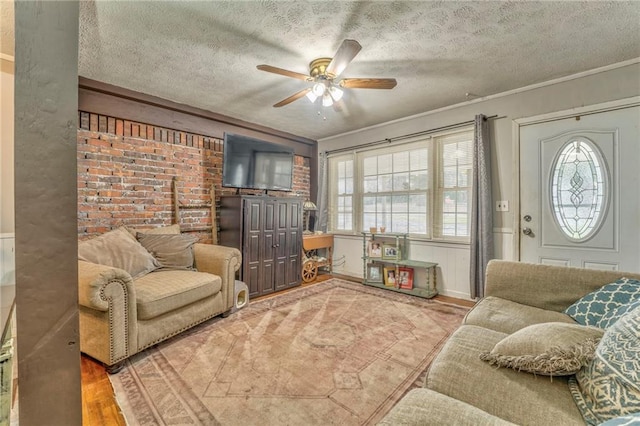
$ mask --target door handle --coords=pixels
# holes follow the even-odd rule
[[[533,232],[532,232],[531,228],[525,227],[522,231],[524,235],[528,235],[526,236],[532,235]]]

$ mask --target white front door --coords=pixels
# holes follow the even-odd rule
[[[640,107],[635,106],[615,110],[572,117],[520,127],[520,260],[526,262],[636,272],[640,270]]]

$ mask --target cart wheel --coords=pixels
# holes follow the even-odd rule
[[[318,268],[315,261],[308,261],[304,262],[302,272],[302,278],[305,283],[308,283],[315,280],[318,274]]]

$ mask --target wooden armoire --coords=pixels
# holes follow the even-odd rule
[[[242,265],[240,271],[240,280],[246,282],[251,298],[300,285],[302,254],[302,202],[301,198],[243,195],[221,196],[220,208],[219,235],[219,244],[237,248],[242,252]]]

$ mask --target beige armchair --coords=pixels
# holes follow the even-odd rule
[[[234,304],[234,290],[235,274],[241,263],[241,254],[237,249],[220,246],[196,243],[194,247],[195,267],[198,271],[182,270],[156,270],[134,280],[125,270],[80,260],[79,266],[80,342],[82,352],[104,363],[111,374],[119,371],[128,357],[215,316],[229,313]]]

